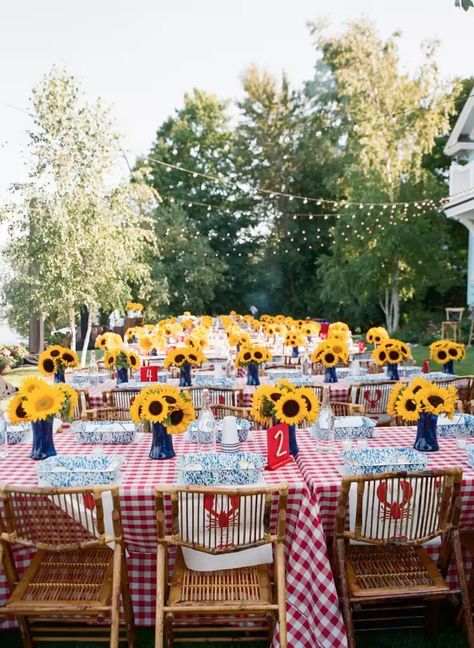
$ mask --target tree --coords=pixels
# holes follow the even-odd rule
[[[416,207],[408,209],[406,203],[424,198],[436,200],[446,193],[446,186],[423,166],[424,157],[431,151],[438,136],[447,132],[454,105],[454,91],[441,83],[435,61],[436,44],[426,45],[426,63],[413,78],[400,71],[395,35],[383,43],[369,23],[356,21],[340,36],[326,36],[319,26],[313,25],[312,30],[320,56],[311,89],[316,110],[324,112],[332,119],[341,147],[341,168],[332,182],[340,197],[350,202],[334,227],[334,241],[330,255],[318,260],[319,277],[324,283],[323,296],[336,307],[350,303],[364,308],[376,302],[384,314],[386,325],[390,331],[398,328],[400,320],[400,303],[409,301],[417,293],[422,294],[431,284],[447,285],[450,280],[444,247],[450,243],[444,217],[424,207],[422,217]],[[358,202],[374,204],[361,209]]]
[[[258,247],[260,239],[252,236],[252,227],[257,219],[252,209],[253,201],[249,200],[245,192],[238,189],[232,181],[236,179],[233,135],[227,112],[227,104],[210,95],[195,89],[193,93],[185,95],[184,106],[158,128],[155,141],[147,158],[147,164],[151,167],[153,187],[160,192],[165,206],[176,205],[185,221],[184,226],[206,238],[211,249],[220,261],[216,267],[216,272],[207,275],[207,300],[203,302],[198,283],[193,283],[187,286],[186,299],[195,303],[202,303],[205,310],[227,311],[233,308],[245,308],[246,297],[253,281],[252,274],[248,269],[248,259]],[[175,269],[169,268],[169,274],[179,276],[183,263],[172,254],[166,253],[168,266],[175,263],[179,266]],[[193,173],[187,173],[164,166],[162,162],[188,169]],[[160,224],[160,208],[157,212],[157,226]],[[159,250],[164,254],[164,239]],[[192,262],[192,249],[187,252]],[[191,296],[192,285],[197,293]],[[157,230],[158,237],[162,238],[162,232]],[[161,262],[158,257],[157,263],[161,268]],[[200,256],[200,248],[195,253]],[[171,215],[178,212],[171,210]]]
[[[115,306],[130,293],[128,280],[137,281],[145,287],[149,274],[148,265],[143,262],[147,244],[154,240],[149,214],[156,204],[156,195],[144,181],[143,173],[137,172],[132,182],[125,181],[113,186],[111,178],[115,171],[119,152],[117,135],[113,131],[109,115],[98,100],[94,105],[87,104],[76,81],[64,70],[54,67],[32,92],[32,114],[34,127],[29,133],[28,145],[31,159],[28,182],[13,186],[14,201],[3,209],[10,221],[10,241],[5,253],[14,273],[5,290],[13,311],[23,310],[41,317],[67,315],[75,346],[76,311],[85,304],[88,308]]]
[[[260,257],[261,274],[257,283],[258,290],[255,294],[255,302],[264,310],[287,312],[299,316],[317,312],[322,306],[315,283],[315,261],[327,242],[327,223],[322,217],[310,218],[304,214],[311,212],[323,213],[325,209],[312,203],[303,203],[299,200],[293,201],[282,193],[322,196],[330,196],[325,183],[325,176],[335,156],[328,138],[320,130],[320,120],[308,116],[306,97],[291,88],[285,76],[279,81],[266,72],[251,66],[242,76],[244,97],[239,103],[240,118],[237,128],[238,167],[243,178],[255,190],[264,189],[267,193],[261,193],[257,207],[260,221],[268,233]]]

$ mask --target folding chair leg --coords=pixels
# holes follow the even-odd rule
[[[122,550],[120,545],[116,544],[114,549],[113,562],[111,608],[111,625],[110,648],[118,648],[119,642],[120,618],[120,603],[121,581],[121,556]]]
[[[356,648],[354,629],[351,606],[347,591],[348,585],[345,564],[345,544],[344,539],[340,538],[337,541],[337,549],[338,567],[340,583],[340,591],[342,602],[343,613],[347,634],[348,644],[349,648]]]
[[[165,561],[166,557],[165,552],[165,547],[158,543],[157,554],[156,590],[156,609],[155,632],[155,648],[163,648],[164,644],[164,614],[165,578]]]
[[[130,591],[128,579],[128,573],[126,568],[125,553],[123,550],[122,553],[121,587],[122,601],[126,627],[128,648],[135,648],[135,629],[133,607],[131,601]]]
[[[276,579],[278,603],[279,638],[280,648],[287,648],[287,631],[286,608],[285,574],[285,550],[283,542],[279,542],[276,546],[275,553],[276,551]]]
[[[474,629],[471,605],[469,597],[468,588],[463,561],[461,544],[458,530],[454,530],[452,535],[452,539],[454,554],[458,575],[459,584],[461,592],[463,610],[464,612],[464,621],[469,647],[474,648]]]

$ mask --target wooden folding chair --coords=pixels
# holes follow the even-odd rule
[[[215,404],[211,405],[211,409],[216,419],[220,420],[227,416],[234,416],[241,419],[246,419],[250,418],[250,414],[251,408],[238,406]]]
[[[389,425],[391,420],[390,416],[387,412],[387,408],[389,397],[394,385],[394,382],[384,381],[379,382],[373,382],[361,383],[351,389],[351,399],[353,403],[364,406],[365,411],[365,415],[375,420],[378,425]]]
[[[343,416],[364,415],[365,410],[364,406],[359,404],[347,402],[343,402],[331,401],[330,403],[333,410],[335,416]]]
[[[183,633],[197,635],[199,643],[236,640],[250,642],[266,640],[270,643],[273,636],[275,621],[279,622],[280,647],[287,648],[285,574],[285,552],[284,545],[288,489],[287,484],[273,487],[253,487],[236,489],[204,487],[156,487],[156,508],[158,543],[157,576],[156,627],[155,648],[172,647],[175,636],[181,642]],[[210,556],[227,556],[229,560],[244,550],[267,547],[273,545],[274,586],[272,591],[268,564],[204,571],[191,570],[186,566],[183,554],[188,548],[202,552],[203,560]],[[171,583],[168,574],[168,553],[170,548],[176,548],[176,561]],[[165,508],[171,498],[171,533],[166,533]],[[275,529],[270,526],[270,512],[274,498],[278,499]]]
[[[202,395],[204,390],[208,390],[210,405],[222,405],[237,406],[241,405],[243,398],[243,390],[241,389],[198,386],[191,386],[193,387],[183,388],[184,392],[189,394],[192,400],[193,405],[195,409],[200,409],[202,404]]]
[[[12,615],[18,618],[24,646],[29,648],[41,642],[94,641],[106,642],[112,648],[123,642],[130,646],[135,646],[133,612],[129,590],[122,529],[118,487],[69,488],[65,489],[5,487],[0,489],[0,540],[6,577],[11,594],[4,606],[0,607],[0,615]],[[18,574],[12,551],[14,545],[29,547],[35,552],[21,579]],[[120,602],[124,608],[124,626],[120,625]]]
[[[113,407],[123,409],[129,409],[135,398],[139,395],[141,390],[138,388],[124,388],[122,389],[118,388],[103,392],[103,399],[105,404],[109,407]]]
[[[131,417],[129,408],[109,407],[104,407],[100,408],[94,408],[85,410],[82,414],[82,420],[93,421],[130,421]]]
[[[474,397],[474,376],[452,376],[446,375],[446,378],[433,380],[433,382],[442,387],[448,387],[450,386],[455,387],[457,394],[457,399],[462,403],[462,410],[458,405],[458,410],[463,411],[469,411],[471,401]]]
[[[410,609],[416,599],[433,602],[441,598],[448,598],[455,594],[461,594],[469,647],[474,648],[474,631],[458,527],[461,508],[460,490],[463,470],[456,468],[426,472],[385,473],[367,476],[352,476],[343,479],[336,515],[336,541],[335,545],[336,565],[340,595],[348,638],[349,648],[356,648],[353,614],[355,608],[360,616],[365,630],[379,628],[382,615],[384,627],[407,623],[410,628],[417,627]],[[453,552],[458,575],[459,587],[451,589],[446,580],[449,565]],[[437,564],[431,559],[424,544],[441,542]],[[391,604],[389,608],[382,608],[383,602]],[[347,514],[349,512],[349,527],[347,528]]]

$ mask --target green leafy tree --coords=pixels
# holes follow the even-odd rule
[[[252,280],[252,273],[248,271],[249,258],[258,245],[258,240],[252,236],[252,227],[256,221],[251,200],[232,181],[236,176],[233,148],[233,132],[230,126],[226,103],[197,89],[185,95],[184,106],[162,124],[157,132],[155,141],[147,158],[147,164],[151,167],[153,187],[161,193],[164,207],[177,206],[185,220],[184,227],[197,232],[207,240],[207,244],[214,253],[216,272],[206,275],[207,290],[202,295],[198,283],[193,282],[186,287],[186,301],[196,303],[202,303],[204,310],[226,311],[234,307],[243,309]],[[165,252],[166,242],[166,230],[161,229],[161,208],[157,212],[157,234],[161,241],[160,255],[165,253],[170,275],[180,276],[183,261]],[[192,239],[187,253],[191,264],[196,250],[196,258],[201,256],[203,241],[200,237],[197,249],[192,248],[196,239]],[[160,162],[181,166],[193,173],[185,173],[163,166]],[[197,290],[196,295],[190,295],[191,285]],[[174,249],[175,241],[169,240],[170,250]],[[161,268],[162,262],[158,255],[156,262]],[[176,270],[169,267],[176,263]],[[180,290],[175,284],[173,290]]]
[[[156,195],[144,181],[143,172],[137,171],[132,182],[126,181],[114,185],[110,180],[116,169],[119,152],[117,136],[113,130],[109,115],[98,100],[93,106],[85,102],[78,84],[65,70],[54,67],[33,91],[31,110],[34,126],[29,133],[28,143],[31,162],[28,182],[13,186],[13,201],[3,210],[9,220],[10,242],[4,252],[13,272],[4,290],[12,310],[12,322],[18,322],[18,312],[26,319],[33,314],[41,318],[67,316],[75,344],[76,316],[79,308],[86,305],[91,313],[98,307],[116,306],[130,294],[128,281],[135,281],[146,287],[150,270],[144,259],[147,245],[153,242],[153,231],[150,215],[156,204]]]
[[[423,208],[423,216],[416,208],[410,212],[404,203],[427,198],[438,200],[446,191],[446,186],[423,166],[424,157],[432,150],[437,137],[449,130],[449,117],[454,108],[454,91],[441,83],[435,61],[436,45],[426,45],[424,65],[414,77],[400,71],[396,35],[383,43],[369,23],[355,22],[341,36],[328,36],[315,24],[312,29],[320,58],[311,88],[317,110],[326,112],[334,123],[341,149],[339,173],[331,180],[340,197],[350,201],[334,228],[331,254],[318,260],[319,276],[324,283],[323,296],[336,308],[360,305],[359,315],[377,303],[384,315],[387,328],[392,331],[400,326],[400,304],[421,295],[432,285],[447,286],[453,277],[449,263],[449,235],[444,216]],[[359,203],[374,203],[374,207],[359,208]],[[389,203],[394,206],[384,207],[376,203]]]

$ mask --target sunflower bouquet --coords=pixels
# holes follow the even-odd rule
[[[430,345],[430,359],[443,366],[443,372],[447,374],[454,375],[454,360],[459,361],[465,358],[465,348],[464,344],[455,342],[451,340],[443,339],[445,340],[438,340]]]
[[[130,317],[142,316],[141,315],[144,308],[143,304],[135,302],[127,302],[125,305],[125,309]]]
[[[388,338],[382,340],[378,346],[372,351],[372,357],[378,366],[387,366],[387,377],[391,380],[399,380],[398,368],[398,364],[404,360],[411,358],[411,352],[408,344],[396,339]]]
[[[195,411],[190,396],[177,388],[171,387],[152,386],[141,390],[140,394],[135,398],[130,408],[131,419],[136,423],[148,422],[152,424],[152,443],[149,455],[151,459],[168,459],[175,456],[171,435],[183,434],[195,417]]]
[[[236,367],[247,367],[247,385],[254,386],[260,385],[258,365],[268,361],[272,358],[270,351],[265,347],[257,345],[246,345],[239,350],[235,362]]]
[[[106,332],[96,337],[95,347],[104,351],[112,349],[121,347],[123,343],[122,337],[119,334],[111,332]]]
[[[33,445],[31,457],[35,459],[42,459],[56,454],[53,441],[53,421],[54,417],[67,421],[71,419],[75,408],[78,402],[78,396],[76,391],[68,385],[61,383],[56,385],[52,385],[37,377],[29,377],[22,382],[18,391],[10,400],[7,407],[7,413],[8,419],[12,424],[31,423],[33,430]]]
[[[366,334],[366,339],[369,344],[373,344],[377,346],[379,344],[384,340],[389,339],[389,335],[384,327],[371,327]]]
[[[169,350],[164,361],[164,367],[168,368],[172,366],[180,368],[180,387],[186,387],[191,386],[191,366],[201,364],[206,361],[206,358],[201,350],[191,347],[174,348]]]
[[[54,382],[59,383],[65,382],[65,377],[64,375],[66,368],[78,366],[78,358],[76,353],[71,349],[58,345],[54,345],[49,347],[39,355],[38,368],[41,374],[45,376],[54,376]]]
[[[228,340],[229,346],[238,348],[237,349],[238,352],[241,346],[249,345],[251,342],[250,338],[250,334],[242,329],[235,329],[235,327],[232,331],[228,332]]]
[[[318,415],[319,407],[318,399],[310,387],[297,387],[287,380],[281,380],[274,386],[260,386],[253,393],[251,414],[252,418],[259,423],[268,427],[274,422],[285,423],[290,426],[290,454],[298,454],[295,432],[295,426],[305,422],[309,424],[315,421]]]
[[[399,417],[408,423],[417,423],[417,435],[414,448],[421,451],[433,451],[438,450],[436,431],[437,418],[440,414],[444,414],[451,418],[454,414],[457,396],[456,389],[452,387],[442,387],[423,378],[419,377],[412,380],[409,384],[397,383],[392,390],[387,407],[387,411],[390,415]]]
[[[117,385],[128,381],[128,373],[129,369],[138,369],[140,366],[140,357],[133,351],[128,351],[122,348],[117,348],[106,351],[104,355],[104,363],[106,368],[111,370],[115,368],[117,373]]]
[[[346,342],[338,337],[333,337],[320,342],[312,354],[311,357],[312,362],[320,363],[325,367],[324,382],[329,383],[337,382],[336,365],[339,363],[348,363],[348,355],[347,346]]]
[[[293,329],[286,333],[284,341],[284,345],[292,348],[291,357],[295,358],[299,358],[299,347],[306,344],[306,339],[300,330]]]

